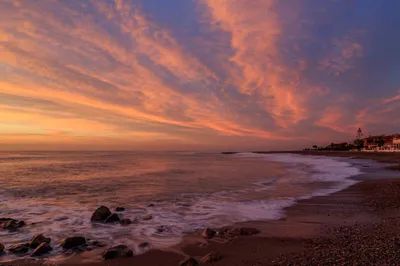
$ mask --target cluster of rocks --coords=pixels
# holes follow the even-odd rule
[[[12,231],[10,232],[16,231],[20,228],[24,226],[25,226],[25,222],[23,221],[16,220],[11,218],[0,218],[0,228],[5,230]]]
[[[33,257],[40,256],[41,256],[48,253],[53,250],[51,246],[50,245],[51,239],[46,237],[41,234],[38,234],[33,237],[29,242],[25,243],[20,243],[12,245],[7,248],[8,252],[14,254],[23,255],[27,253],[31,250],[33,250],[30,255]],[[4,245],[0,244],[0,253],[4,253],[5,249]]]
[[[205,238],[211,238],[218,235],[219,236],[248,236],[258,234],[260,231],[258,229],[246,227],[226,227],[222,228],[218,231],[208,228],[204,229],[201,235]]]
[[[0,255],[6,251],[13,254],[22,255],[28,254],[33,257],[43,256],[51,252],[53,249],[51,245],[51,239],[46,237],[42,234],[37,234],[29,242],[16,244],[6,247],[0,243]],[[129,219],[121,219],[117,212],[122,212],[126,209],[118,206],[113,214],[107,206],[99,206],[91,216],[91,222],[104,223],[119,223],[122,225],[127,225],[133,222]],[[82,236],[73,236],[64,239],[59,246],[66,251],[81,251],[90,250],[93,248],[104,247],[107,245],[98,241],[90,241]],[[203,237],[207,238],[211,238],[215,236],[251,235],[259,232],[256,229],[248,228],[224,228],[218,231],[208,228],[202,232]],[[103,259],[107,260],[119,258],[128,258],[134,256],[134,252],[125,245],[119,245],[106,249],[102,255]],[[198,260],[191,257],[180,263],[181,266],[199,265],[205,263],[212,263],[220,260],[223,257],[217,252],[212,252]],[[6,230],[16,230],[26,224],[22,221],[20,221],[9,218],[0,218],[0,227]],[[143,242],[138,245],[138,248],[145,249],[151,244],[147,242]],[[168,227],[162,226],[158,226],[157,232],[169,231]],[[145,215],[141,220],[152,220],[152,215]]]
[[[225,237],[248,236],[257,234],[260,232],[258,229],[245,227],[227,227],[216,230],[210,228],[206,228],[202,231],[201,235],[206,239],[210,239],[217,236],[220,237]],[[192,257],[190,257],[180,263],[180,266],[192,266],[202,264],[214,263],[222,259],[221,253],[217,252],[212,252],[207,254],[199,260]]]
[[[92,214],[91,219],[92,222],[111,223],[120,222],[121,220],[118,215],[119,214],[113,213],[112,214],[110,210],[108,207],[104,206],[100,206],[100,207],[96,209],[96,211]],[[118,206],[117,211],[123,211],[124,209],[119,207]]]
[[[54,249],[50,246],[51,239],[46,237],[42,234],[37,234],[28,242],[15,244],[5,248],[5,246],[0,243],[0,255],[4,254],[7,251],[12,254],[21,255],[27,255],[30,251],[30,256],[35,257],[46,255]],[[64,239],[60,244],[61,248],[66,251],[80,251],[91,250],[92,248],[105,247],[106,244],[96,241],[89,242],[84,236],[72,236]],[[112,213],[108,207],[104,206],[101,206],[92,214],[91,219],[92,222],[108,223],[119,223],[122,225],[128,225],[133,222],[129,219],[121,219],[117,213]],[[103,254],[103,258],[108,260],[108,259],[132,257],[134,252],[125,245],[119,245],[108,249]],[[0,218],[0,228],[11,231],[15,231],[24,226],[26,222],[17,220],[10,218]],[[139,244],[139,248],[145,248],[151,245],[147,242],[143,242]],[[125,207],[118,207],[114,210],[117,212],[121,212],[125,211]],[[144,220],[148,220],[152,219],[152,215],[150,215],[143,217]]]
[[[91,219],[92,222],[107,223],[118,223],[122,225],[129,225],[135,222],[136,222],[136,220],[132,221],[131,219],[121,219],[119,215],[116,213],[112,213],[108,207],[104,206],[100,206],[100,207],[96,209],[96,211],[92,214]],[[118,207],[114,210],[117,212],[121,212],[125,211],[125,207]],[[150,220],[154,217],[151,215],[147,215],[142,218],[142,220]]]

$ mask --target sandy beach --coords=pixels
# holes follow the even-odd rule
[[[286,209],[284,217],[277,221],[256,221],[233,225],[229,228],[255,228],[261,232],[251,236],[236,234],[217,236],[207,239],[201,236],[201,232],[187,235],[180,244],[165,250],[151,250],[143,254],[127,259],[85,262],[85,257],[90,257],[94,254],[85,253],[63,262],[62,265],[149,265],[180,265],[182,261],[191,257],[200,262],[203,257],[211,252],[217,252],[221,258],[217,261],[207,263],[211,265],[330,265],[354,264],[369,265],[400,264],[400,234],[398,230],[400,223],[400,179],[400,175],[396,166],[391,168],[392,178],[388,179],[379,175],[379,170],[369,173],[377,179],[362,181],[346,189],[327,196],[317,197],[300,201],[295,205]],[[400,154],[351,153],[335,152],[300,152],[304,154],[346,157],[360,159],[371,159],[382,162],[400,164]],[[50,264],[45,261],[24,261],[9,262],[2,265],[37,265]]]

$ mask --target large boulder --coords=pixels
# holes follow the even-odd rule
[[[207,228],[203,230],[202,235],[203,237],[207,238],[211,238],[217,234],[217,232],[216,231],[209,228]]]
[[[74,236],[76,237],[69,237],[65,239],[64,240],[61,244],[61,247],[65,249],[70,249],[77,248],[83,245],[86,245],[86,240],[84,237],[78,236]]]
[[[3,244],[0,243],[0,253],[3,253],[5,248]]]
[[[38,247],[40,244],[45,243],[49,244],[51,241],[51,239],[50,238],[46,238],[44,235],[40,234],[36,235],[29,241],[29,246],[34,249]]]
[[[183,261],[178,265],[182,266],[192,266],[199,265],[198,261],[195,259],[191,257]]]
[[[31,255],[32,257],[41,256],[46,254],[53,250],[51,246],[46,242],[42,242],[32,253]]]
[[[115,213],[111,214],[109,217],[108,216],[104,222],[107,223],[112,223],[119,222],[120,220],[119,216]]]
[[[102,207],[97,208],[95,212],[92,214],[91,219],[92,222],[103,222],[112,214],[108,207],[104,206],[100,206]]]
[[[128,258],[133,256],[133,251],[130,249],[125,245],[120,245],[108,249],[104,252],[103,257],[106,260],[120,258]]]
[[[16,244],[9,247],[8,250],[10,253],[19,254],[24,254],[28,252],[29,250],[29,243],[19,243],[21,244]]]
[[[218,261],[222,259],[222,256],[217,252],[211,252],[204,256],[201,260],[202,263],[210,263]]]

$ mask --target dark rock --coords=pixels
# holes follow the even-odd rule
[[[238,236],[246,236],[258,234],[260,232],[258,229],[252,228],[241,227],[239,228],[226,228],[223,232],[223,234],[227,235]]]
[[[71,249],[76,248],[78,247],[86,244],[86,239],[83,237],[77,236],[75,237],[71,237],[64,239],[65,240],[61,243],[61,247],[65,249]]]
[[[41,243],[45,243],[49,244],[51,241],[51,239],[49,238],[47,238],[41,234],[37,234],[39,235],[35,235],[29,242],[29,246],[34,249],[38,247]]]
[[[28,252],[29,250],[29,244],[27,243],[19,243],[21,244],[16,244],[9,247],[8,250],[10,253],[19,254],[24,254]]]
[[[196,259],[195,259],[191,257],[191,258],[188,259],[184,261],[179,264],[181,266],[190,266],[199,265],[199,264]]]
[[[3,223],[3,224],[2,228],[6,230],[12,231],[16,231],[18,229],[18,225],[17,221],[13,220],[8,220],[7,222]]]
[[[129,219],[123,219],[118,222],[122,225],[129,225],[133,222]]]
[[[24,221],[20,221],[10,218],[0,218],[0,227],[7,230],[15,230],[21,227],[25,226],[25,222]]]
[[[161,225],[162,226],[158,226],[157,229],[156,227],[157,233],[170,232],[171,230],[171,228],[167,226]]]
[[[112,214],[110,210],[105,206],[101,206],[92,214],[91,219],[92,222],[102,222],[104,221]]]
[[[151,215],[147,215],[143,217],[143,220],[150,220],[154,217]]]
[[[216,231],[209,228],[207,228],[202,232],[202,236],[206,238],[211,238],[217,234],[217,232]]]
[[[24,221],[18,221],[17,226],[18,224],[18,228],[24,227],[26,224]]]
[[[112,214],[108,217],[107,218],[104,222],[107,223],[112,223],[119,222],[120,220],[119,216],[115,213]]]
[[[148,207],[155,207],[155,204],[148,204]]]
[[[3,244],[0,243],[0,253],[3,253],[5,248]]]
[[[204,256],[201,260],[202,263],[207,263],[214,262],[218,261],[222,259],[222,256],[217,252],[212,252]]]
[[[20,221],[10,218],[0,218],[0,228],[11,231],[16,231],[17,229],[22,227],[25,226],[25,222],[24,221]]]
[[[250,228],[242,227],[244,228],[240,228],[240,235],[254,235],[260,233],[260,231],[258,229],[254,228]]]
[[[143,248],[148,247],[150,245],[149,242],[141,242],[138,246],[138,247]]]
[[[103,255],[103,258],[106,260],[110,259],[123,258],[128,258],[133,256],[133,251],[129,249],[126,245],[119,245],[106,250]]]
[[[31,255],[32,257],[41,256],[48,253],[53,250],[51,246],[46,242],[42,242],[32,253]]]
[[[125,211],[125,208],[124,207],[118,207],[115,209],[117,212],[121,212]]]

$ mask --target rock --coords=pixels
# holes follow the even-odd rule
[[[216,231],[209,228],[207,228],[202,232],[202,236],[206,238],[211,238],[217,234],[217,232]]]
[[[153,204],[148,204],[148,207],[155,207],[155,205]]]
[[[119,245],[106,250],[103,255],[103,258],[106,260],[110,259],[123,258],[128,258],[133,256],[133,251],[129,249],[126,245]]]
[[[16,220],[9,220],[6,222],[4,222],[2,228],[6,230],[13,231],[17,230],[18,229],[18,225]]]
[[[18,228],[19,228],[23,227],[27,224],[23,221],[19,221],[17,222]]]
[[[3,244],[0,243],[0,253],[3,253],[5,248]]]
[[[119,216],[115,213],[112,214],[108,217],[107,218],[104,222],[107,223],[112,223],[119,222],[120,220]]]
[[[92,214],[91,219],[92,222],[102,222],[106,220],[112,213],[111,212],[106,206],[101,206]]]
[[[138,246],[138,247],[143,248],[148,247],[150,245],[149,242],[141,242]]]
[[[48,253],[49,252],[53,250],[51,246],[46,242],[42,242],[32,253],[31,255],[32,257],[41,256]]]
[[[17,230],[17,229],[22,227],[25,226],[25,222],[24,221],[20,221],[10,218],[0,218],[0,226],[1,228],[6,230],[13,231]]]
[[[76,248],[78,247],[86,244],[86,240],[84,237],[76,236],[74,237],[69,237],[65,239],[64,240],[61,244],[61,247],[65,249],[71,249]]]
[[[191,257],[191,258],[188,259],[184,261],[179,264],[181,266],[190,266],[199,265],[199,264],[196,259],[195,259]]]
[[[252,228],[241,227],[239,228],[227,228],[223,231],[225,235],[242,236],[246,236],[258,234],[260,232],[258,229]]]
[[[254,228],[249,228],[243,227],[241,228],[240,229],[240,235],[254,235],[260,233],[260,231],[258,229]]]
[[[129,225],[133,222],[129,219],[123,219],[118,222],[122,225]]]
[[[49,238],[47,238],[41,234],[37,234],[39,235],[35,235],[29,242],[29,246],[34,249],[38,247],[41,243],[45,243],[49,244],[51,241],[51,239]]]
[[[167,231],[167,227],[165,226],[158,226],[156,230],[157,230],[157,233],[162,233],[166,231]]]
[[[9,247],[8,250],[10,253],[19,254],[24,254],[28,252],[29,250],[29,244],[27,243],[19,243],[21,244],[16,244]]]
[[[154,217],[151,215],[147,215],[143,217],[143,220],[150,220]]]
[[[120,212],[126,211],[125,210],[125,208],[123,207],[117,207],[115,210],[115,211]]]
[[[207,263],[214,262],[218,261],[222,259],[222,256],[217,252],[212,252],[204,256],[201,260],[202,263]]]

